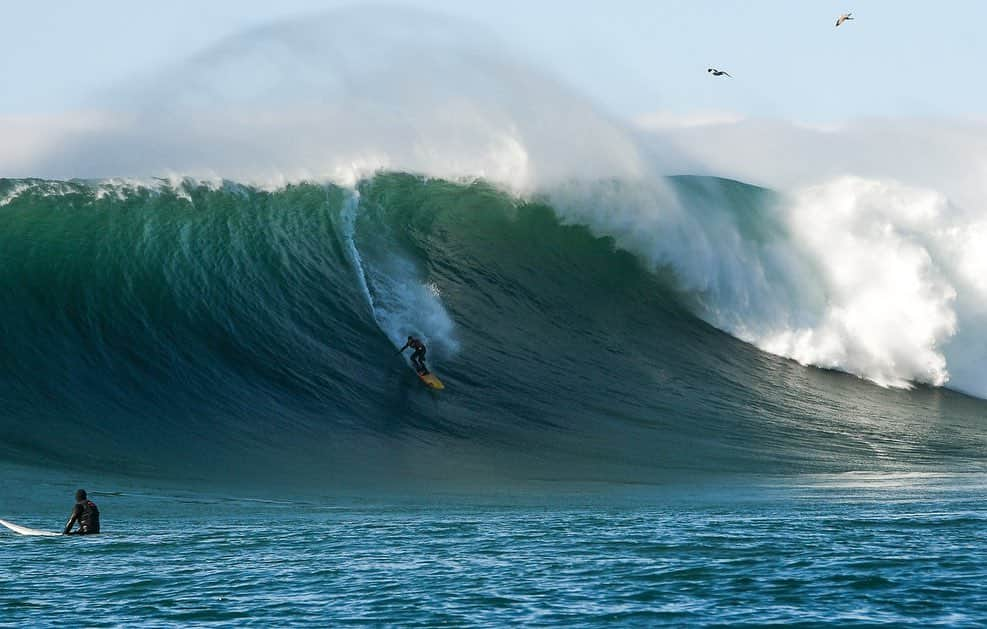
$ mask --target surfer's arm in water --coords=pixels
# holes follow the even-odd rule
[[[408,343],[406,343],[403,347],[399,349],[397,353],[401,354],[402,353],[411,345]]]
[[[63,534],[71,534],[73,526],[78,522],[79,522],[82,515],[83,510],[82,505],[76,504],[74,508],[70,518],[65,527]]]

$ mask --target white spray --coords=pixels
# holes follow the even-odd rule
[[[435,284],[427,281],[415,263],[395,246],[376,248],[371,258],[362,255],[358,246],[357,230],[360,194],[353,190],[345,200],[341,215],[343,236],[347,252],[368,306],[378,326],[396,347],[403,346],[408,335],[414,335],[422,339],[432,351],[431,355],[441,359],[453,356],[459,351],[454,322],[442,302],[441,293]]]

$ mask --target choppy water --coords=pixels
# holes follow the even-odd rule
[[[986,491],[982,476],[898,475],[894,476],[840,475],[779,480],[759,479],[729,487],[538,487],[469,497],[457,494],[362,498],[354,496],[278,500],[219,497],[209,492],[143,492],[136,488],[114,495],[99,495],[105,533],[96,538],[32,538],[0,533],[0,619],[10,625],[82,623],[89,626],[214,624],[323,626],[350,623],[425,625],[722,624],[800,623],[836,626],[858,625],[977,626],[987,622],[987,599],[982,586],[987,573]],[[54,528],[58,517],[24,514],[15,519],[32,526]],[[60,491],[70,502],[71,484],[47,486],[43,504],[52,504]]]

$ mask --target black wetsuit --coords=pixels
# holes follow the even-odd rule
[[[79,535],[98,534],[100,531],[100,520],[98,506],[87,499],[76,502],[71,517],[64,530],[64,534],[74,534]],[[79,527],[76,531],[72,531],[72,527],[78,522]]]
[[[417,372],[424,374],[424,373],[428,373],[425,363],[426,347],[419,339],[412,339],[407,342],[402,351],[406,348],[411,347],[414,351],[410,359]]]

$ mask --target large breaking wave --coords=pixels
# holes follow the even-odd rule
[[[338,472],[397,468],[441,476],[441,469],[565,475],[616,473],[632,478],[659,470],[794,470],[926,465],[948,459],[975,462],[984,448],[976,430],[981,404],[925,385],[987,396],[987,285],[983,276],[987,219],[975,208],[958,208],[943,193],[882,178],[840,177],[779,192],[712,177],[667,177],[668,173],[701,170],[693,160],[601,113],[591,102],[520,62],[472,26],[410,12],[387,12],[350,11],[263,27],[229,40],[141,83],[116,89],[85,128],[61,136],[54,149],[11,170],[54,178],[91,177],[91,182],[13,179],[0,182],[0,272],[5,290],[2,441],[11,458],[77,461],[81,450],[97,464],[208,473],[231,469],[266,476],[302,463]],[[439,401],[426,396],[393,353],[407,333],[423,334],[450,389]],[[752,348],[861,378],[807,369]]]
[[[482,182],[460,184],[390,173],[362,181],[355,189],[305,183],[269,192],[241,185],[96,183],[8,180],[2,182],[0,281],[6,296],[0,324],[3,343],[1,438],[7,458],[38,463],[108,467],[132,472],[281,477],[315,469],[306,479],[377,475],[654,478],[676,473],[910,468],[943,465],[975,466],[985,448],[979,429],[983,403],[935,389],[887,390],[846,375],[810,369],[766,354],[709,326],[701,318],[723,317],[709,305],[724,297],[672,264],[631,254],[582,226],[561,223],[549,202],[526,201]],[[685,211],[704,212],[715,197],[734,212],[754,250],[782,247],[789,237],[768,212],[759,220],[751,214],[779,201],[772,193],[726,180],[680,178],[669,181]],[[394,350],[405,333],[422,333],[431,345],[430,361],[449,387],[439,398],[427,392]],[[600,195],[612,194],[619,184],[605,184]]]

